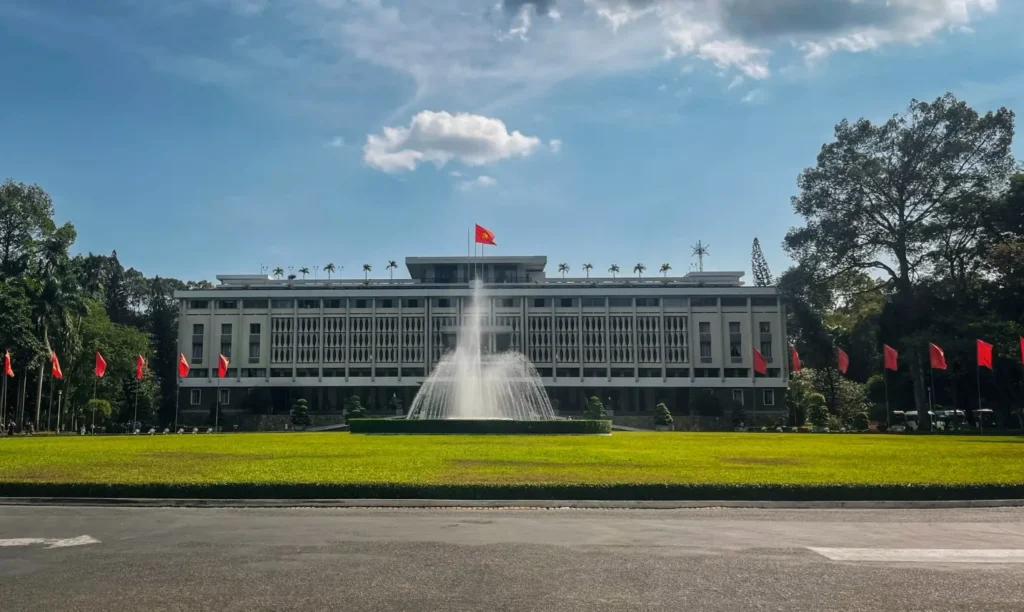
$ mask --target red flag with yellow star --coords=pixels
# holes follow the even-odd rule
[[[477,224],[475,227],[475,243],[490,245],[496,246],[494,234],[489,230]]]

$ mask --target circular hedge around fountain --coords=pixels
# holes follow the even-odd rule
[[[543,434],[610,434],[612,422],[608,420],[537,420],[533,421],[497,419],[352,419],[349,424],[351,433],[358,434]]]

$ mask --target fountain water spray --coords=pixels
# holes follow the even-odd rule
[[[554,419],[554,412],[536,369],[525,355],[514,351],[509,351],[484,357],[482,351],[482,333],[488,302],[481,282],[472,283],[472,295],[458,332],[455,350],[445,354],[421,387],[412,403],[407,419],[496,419],[537,420]]]

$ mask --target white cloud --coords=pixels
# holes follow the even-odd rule
[[[744,80],[743,76],[737,74],[733,79],[728,85],[727,90],[731,90],[736,88],[743,84]]]
[[[763,90],[759,89],[752,89],[743,97],[741,101],[748,104],[757,104],[763,102],[765,97]]]
[[[480,0],[175,0],[167,2],[122,0],[117,11],[104,11],[83,20],[70,3],[50,3],[42,9],[30,0],[0,0],[0,15],[16,24],[45,27],[53,37],[85,36],[120,53],[137,53],[165,72],[247,94],[261,101],[273,100],[299,114],[332,117],[351,110],[353,83],[366,84],[370,91],[410,92],[395,108],[364,110],[364,121],[381,121],[376,112],[390,113],[383,124],[392,124],[427,106],[471,108],[485,116],[546,93],[557,84],[580,77],[600,77],[647,69],[662,62],[677,62],[683,73],[706,64],[730,79],[764,80],[785,67],[790,49],[798,49],[809,62],[837,52],[861,52],[889,45],[915,44],[941,34],[968,29],[982,16],[998,9],[998,0],[491,0],[482,12]],[[153,24],[142,35],[138,23]],[[196,36],[180,37],[182,30],[194,32]]]
[[[550,150],[554,153],[560,153],[562,146],[563,142],[559,139],[553,139],[549,141],[549,146]]]
[[[502,120],[466,113],[453,114],[446,112],[423,111],[414,116],[407,127],[385,127],[381,134],[369,134],[364,149],[364,160],[371,166],[387,172],[414,170],[421,162],[432,162],[440,167],[454,159],[470,166],[480,166],[513,157],[528,157],[542,145],[539,138],[525,135],[518,131],[509,132]]]
[[[475,179],[460,181],[456,183],[456,189],[460,191],[465,192],[481,188],[487,188],[495,186],[498,182],[493,178],[486,175],[482,175],[475,178]]]
[[[345,141],[343,137],[337,136],[332,139],[328,142],[327,146],[333,148],[341,148],[345,146]]]

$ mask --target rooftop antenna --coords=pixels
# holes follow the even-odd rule
[[[704,272],[704,256],[710,256],[709,245],[703,245],[701,241],[698,241],[697,245],[693,247],[693,256],[697,257],[698,261],[698,272]]]

